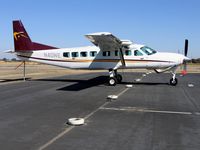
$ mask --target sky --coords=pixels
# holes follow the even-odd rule
[[[95,32],[110,32],[121,39],[127,39],[131,40],[135,43],[147,45],[161,52],[182,52],[184,48],[184,41],[187,37],[189,41],[189,49],[188,56],[191,58],[200,58],[200,0],[2,0],[0,3],[0,58],[9,57],[14,57],[3,53],[4,50],[13,49],[14,46],[13,41],[12,20],[21,20],[30,36],[33,41],[62,48],[93,45],[84,36],[85,34]]]

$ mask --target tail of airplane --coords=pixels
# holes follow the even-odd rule
[[[56,49],[58,48],[54,47],[38,43],[34,42],[32,42],[22,23],[21,21],[17,20],[15,21],[13,21],[13,29],[14,43],[14,47],[15,51],[27,51],[44,50],[52,49]]]

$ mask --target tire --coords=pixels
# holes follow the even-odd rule
[[[114,77],[110,77],[109,80],[109,82],[108,82],[110,86],[115,86],[117,83],[117,79]]]
[[[173,78],[171,78],[170,81],[170,85],[175,86],[178,84],[178,79],[176,77],[173,82]]]
[[[84,119],[82,118],[72,118],[68,119],[68,124],[70,125],[79,126],[84,124]]]
[[[117,74],[116,78],[119,84],[120,83],[122,82],[122,76],[119,74]]]

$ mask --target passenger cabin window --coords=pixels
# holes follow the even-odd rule
[[[63,57],[70,57],[70,53],[68,52],[64,52],[63,55]]]
[[[131,56],[132,55],[132,51],[130,50],[125,50],[125,55],[127,56]]]
[[[97,52],[95,51],[91,51],[90,54],[91,57],[95,57],[97,54]]]
[[[135,50],[134,52],[134,56],[143,56],[143,55],[139,50]]]
[[[102,55],[105,56],[110,56],[110,51],[103,51]]]
[[[73,52],[71,53],[72,57],[78,57],[78,55],[79,57],[78,52]]]
[[[80,56],[83,57],[87,57],[87,52],[80,52]]]
[[[119,56],[119,51],[117,50],[115,50],[115,56]]]

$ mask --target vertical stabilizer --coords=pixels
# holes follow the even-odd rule
[[[13,21],[13,29],[14,43],[15,49],[16,51],[27,50],[32,50],[32,42],[23,25],[21,21]]]
[[[32,42],[22,23],[20,20],[15,20],[17,21],[13,21],[13,31],[14,41],[14,45],[15,51],[26,51],[43,50],[52,49],[56,49],[58,48],[54,47],[38,43]]]

